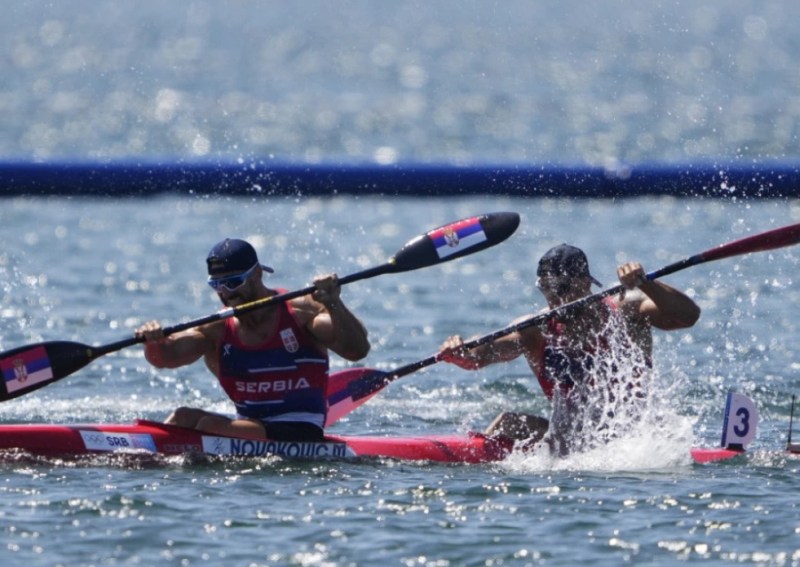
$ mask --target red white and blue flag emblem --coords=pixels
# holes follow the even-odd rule
[[[44,347],[38,347],[23,351],[15,356],[0,360],[0,366],[8,394],[24,388],[29,388],[34,385],[52,379],[53,374],[49,358]]]
[[[291,328],[287,328],[280,331],[280,336],[284,346],[287,351],[291,353],[294,353],[298,351],[300,346],[299,342],[296,336]]]
[[[439,258],[442,259],[452,255],[464,249],[478,244],[487,240],[486,235],[477,217],[471,217],[434,230],[428,233],[436,248]]]

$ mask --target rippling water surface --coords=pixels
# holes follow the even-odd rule
[[[797,157],[800,77],[797,66],[800,44],[795,24],[800,18],[800,3],[745,0],[670,1],[654,3],[505,0],[501,2],[459,1],[379,3],[366,0],[285,2],[196,1],[192,2],[77,0],[67,3],[32,0],[10,3],[0,22],[2,58],[0,157],[20,159],[108,159],[124,157],[315,161],[492,163],[500,161],[589,163],[596,165],[650,161],[742,160]]]
[[[658,430],[644,431],[606,451],[560,461],[516,455],[501,464],[479,466],[386,462],[295,462],[276,458],[206,462],[108,457],[74,463],[9,456],[0,462],[0,537],[7,565],[571,565],[589,560],[604,565],[697,562],[784,565],[800,564],[797,462],[778,453],[786,441],[791,396],[800,386],[798,250],[790,248],[710,263],[679,272],[666,280],[690,292],[704,310],[693,330],[657,335],[656,382],[664,421]],[[204,282],[204,258],[211,245],[224,236],[249,237],[276,271],[268,283],[293,289],[305,286],[315,273],[333,270],[344,275],[384,262],[407,240],[431,228],[477,213],[512,210],[523,216],[518,233],[494,249],[439,266],[357,282],[344,288],[345,299],[368,325],[374,346],[364,365],[383,369],[427,357],[448,334],[480,335],[507,325],[515,316],[545,305],[533,286],[535,260],[549,247],[565,240],[585,248],[596,277],[612,286],[616,264],[628,258],[641,260],[649,271],[725,242],[800,220],[800,208],[785,202],[746,203],[669,199],[614,202],[485,198],[412,200],[362,198],[271,200],[162,198],[155,200],[6,200],[0,213],[0,350],[57,338],[102,345],[128,336],[136,325],[151,317],[174,323],[214,312],[218,305]],[[231,410],[202,365],[158,372],[145,363],[139,346],[104,357],[53,385],[0,405],[2,422],[124,422],[139,417],[161,419],[179,403]],[[469,373],[441,364],[403,378],[333,428],[338,433],[404,435],[483,429],[501,408],[546,413],[548,407],[523,362]],[[724,396],[732,387],[753,397],[762,415],[762,426],[749,458],[703,467],[689,462],[689,447],[719,443]]]

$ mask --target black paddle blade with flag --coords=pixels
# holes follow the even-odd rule
[[[499,212],[475,216],[451,223],[430,231],[409,241],[385,263],[338,279],[341,285],[385,274],[410,271],[447,262],[501,243],[514,233],[520,222],[519,214],[509,212]],[[142,337],[133,336],[115,342],[94,347],[81,343],[65,341],[44,342],[17,348],[0,354],[0,365],[5,378],[0,393],[0,401],[11,399],[33,391],[72,374],[102,356],[145,341]],[[316,289],[313,285],[305,288],[268,297],[169,327],[163,328],[164,336],[270,306],[312,293]]]
[[[441,263],[483,250],[506,240],[519,227],[520,219],[519,214],[508,212],[499,212],[468,218],[435,229],[410,241],[399,250],[388,263],[395,267],[393,271],[406,271]]]
[[[92,347],[81,343],[65,341],[51,341],[17,348],[3,353],[0,359],[0,368],[4,378],[0,393],[0,399],[7,400],[26,394],[49,384],[75,372],[90,363],[96,356]]]

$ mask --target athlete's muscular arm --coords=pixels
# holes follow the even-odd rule
[[[463,339],[457,335],[447,338],[438,352],[439,359],[456,365],[464,369],[475,370],[495,363],[512,361],[522,355],[532,360],[539,344],[542,339],[541,331],[535,327],[529,327],[500,337],[492,342],[469,350],[465,348]],[[515,320],[513,325],[529,317],[525,316]]]
[[[339,297],[341,289],[336,275],[332,274],[315,278],[314,282],[316,289],[314,293],[293,304],[298,311],[305,313],[307,320],[306,327],[312,336],[324,346],[347,360],[354,361],[362,359],[369,353],[370,347],[367,330],[362,323],[346,306]]]
[[[206,330],[202,327],[185,330],[165,337],[161,325],[156,321],[151,321],[136,329],[135,336],[145,338],[144,351],[146,359],[154,366],[158,368],[175,368],[191,364],[214,348],[213,340],[207,334]]]
[[[643,295],[634,294],[628,299],[622,302],[629,311],[632,303],[638,316],[645,318],[654,327],[664,330],[673,330],[691,327],[695,324],[701,313],[700,307],[690,298],[679,290],[661,282],[647,279],[643,267],[637,261],[621,265],[618,269],[618,275],[621,283],[628,289],[638,288]]]

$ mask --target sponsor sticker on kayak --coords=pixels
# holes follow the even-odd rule
[[[443,259],[464,249],[486,241],[487,237],[477,217],[473,217],[459,221],[432,231],[428,235],[434,244],[439,258]]]
[[[157,452],[156,444],[150,434],[107,432],[95,430],[81,430],[80,433],[86,448],[93,451],[104,451],[108,452],[119,451],[145,450],[149,452]]]
[[[337,442],[302,442],[258,440],[230,438],[204,435],[202,439],[203,445],[203,452],[212,455],[223,455],[256,457],[272,455],[295,458],[323,459],[328,458],[352,458],[357,456],[345,443]]]

